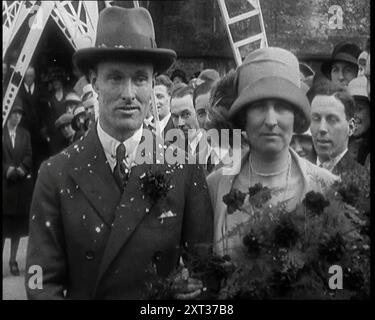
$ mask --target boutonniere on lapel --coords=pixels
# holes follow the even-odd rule
[[[150,199],[152,203],[152,208],[157,202],[166,197],[168,193],[171,188],[170,179],[167,179],[163,173],[157,172],[153,172],[150,170],[140,176],[141,186],[143,191]]]

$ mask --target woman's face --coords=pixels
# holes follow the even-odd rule
[[[57,91],[63,88],[63,85],[61,81],[56,79],[52,81],[52,85],[54,90]]]
[[[294,113],[291,106],[288,103],[278,99],[265,99],[254,103],[248,108],[246,122],[246,131],[252,150],[264,154],[274,155],[289,147],[293,133],[294,119]]]

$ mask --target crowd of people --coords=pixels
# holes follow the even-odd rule
[[[271,47],[256,50],[250,53],[239,67],[221,76],[216,70],[206,69],[196,73],[189,81],[183,70],[175,69],[169,77],[166,72],[177,57],[173,50],[148,47],[154,40],[151,17],[145,9],[123,9],[114,7],[103,10],[99,21],[96,47],[78,51],[72,58],[83,75],[73,90],[67,91],[64,85],[64,72],[57,70],[50,77],[52,92],[49,97],[41,97],[33,66],[29,66],[3,132],[3,219],[4,223],[3,244],[6,236],[11,238],[10,271],[15,275],[19,274],[16,256],[20,236],[29,234],[28,265],[42,265],[44,272],[43,290],[27,290],[29,298],[60,298],[66,296],[73,299],[100,298],[139,298],[146,276],[145,267],[158,254],[158,271],[165,275],[174,268],[178,259],[178,243],[194,244],[212,241],[216,253],[233,254],[241,239],[222,242],[225,235],[248,217],[239,211],[229,216],[222,198],[233,188],[244,191],[257,183],[279,191],[269,204],[283,201],[291,211],[309,190],[323,192],[346,171],[355,167],[366,172],[370,162],[370,46],[362,50],[355,44],[344,41],[336,45],[328,62],[321,64],[321,76],[315,76],[313,71],[288,50]],[[177,219],[167,219],[162,223],[146,212],[162,210],[156,205],[147,208],[136,178],[154,167],[132,166],[132,158],[146,128],[166,139],[169,129],[180,129],[187,142],[182,147],[188,155],[204,160],[202,166],[186,167],[170,176],[171,191],[154,200],[157,205],[160,198]],[[233,174],[224,173],[225,157],[231,154],[233,145],[213,145],[209,139],[200,144],[204,132],[211,129],[241,129],[241,167]],[[202,283],[190,278],[175,285],[177,298],[192,298],[201,292]],[[121,34],[114,31],[116,24],[122,25],[130,20],[128,28],[134,32]],[[130,21],[142,19],[147,26],[143,29]]]

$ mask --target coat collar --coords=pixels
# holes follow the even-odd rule
[[[87,136],[82,140],[74,144],[68,150],[72,152],[74,157],[69,173],[75,181],[97,213],[104,223],[109,227],[112,222],[113,211],[120,199],[121,195],[113,176],[98,137],[96,130],[90,130]]]
[[[133,166],[130,173],[129,179],[125,187],[124,192],[114,204],[114,219],[111,225],[111,230],[101,262],[93,294],[95,297],[95,292],[103,276],[113,260],[115,259],[121,249],[127,242],[143,220],[147,214],[151,214],[151,209],[152,205],[142,190],[140,177],[149,170],[158,171],[165,169],[163,165],[142,164]],[[153,159],[156,159],[156,145],[157,141],[153,135],[154,148],[153,149]],[[111,177],[112,181],[114,182],[112,175]]]

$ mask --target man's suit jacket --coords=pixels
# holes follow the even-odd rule
[[[134,166],[122,196],[114,179],[95,129],[90,131],[84,139],[75,143],[61,153],[43,163],[36,184],[30,215],[30,230],[27,257],[27,267],[38,264],[43,270],[43,289],[29,289],[28,282],[30,275],[26,272],[26,291],[29,299],[63,299],[63,289],[67,290],[67,299],[137,299],[142,297],[146,283],[152,276],[148,270],[154,260],[158,274],[165,276],[176,267],[179,257],[179,248],[182,243],[190,247],[200,243],[211,244],[213,231],[213,214],[202,166],[155,164]],[[140,178],[149,170],[163,173],[170,182],[171,188],[165,198],[153,203],[142,189]],[[160,215],[169,211],[177,216],[160,220]]]
[[[42,112],[40,102],[40,95],[41,95],[39,87],[34,84],[34,90],[32,94],[26,90],[23,82],[19,90],[19,95],[23,102],[24,115],[21,122],[21,126],[26,129],[33,135],[40,126],[41,128],[41,118]]]
[[[172,119],[172,117],[170,117],[163,131],[163,136],[165,140],[165,136],[168,131],[168,130],[173,129],[175,129]]]
[[[32,150],[29,132],[18,126],[16,132],[15,147],[13,148],[9,134],[8,128],[5,126],[3,131],[2,148],[3,152],[2,159],[3,173],[2,177],[3,195],[3,214],[8,215],[28,216],[31,199],[33,183],[31,177],[27,178],[31,171],[32,161]],[[20,166],[25,172],[25,177],[12,180],[6,178],[6,174],[10,165],[16,168]]]
[[[355,160],[349,151],[348,150],[345,154],[332,170],[332,173],[339,176],[344,172],[346,172],[356,170],[361,174],[367,174],[365,169],[360,163]]]
[[[34,174],[36,175],[38,169],[41,162],[49,156],[49,149],[48,144],[42,133],[44,127],[46,129],[49,114],[47,98],[41,90],[39,86],[35,85],[33,93],[27,92],[23,83],[22,84],[19,90],[19,94],[23,102],[24,115],[21,121],[21,126],[29,131],[30,135],[33,152],[33,158]]]

